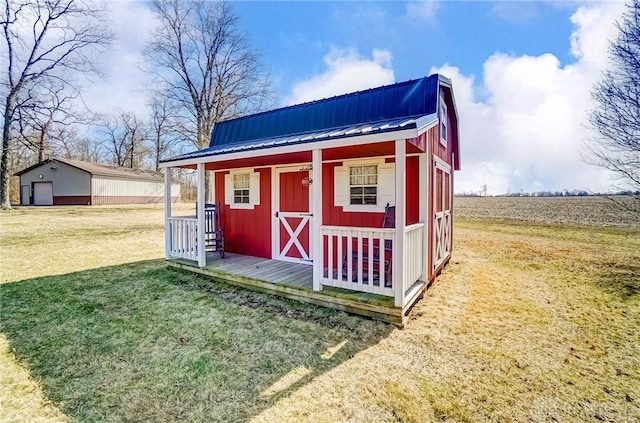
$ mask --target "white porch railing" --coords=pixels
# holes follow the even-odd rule
[[[389,296],[394,296],[390,269],[392,245],[395,229],[391,228],[373,228],[321,226],[321,234],[325,248],[322,266],[324,270],[322,281],[324,285]]]
[[[392,281],[392,253],[395,228],[373,228],[322,226],[321,231],[322,241],[325,251],[322,264],[323,272],[322,285],[389,296],[395,296]],[[423,278],[426,256],[424,250],[424,222],[406,226],[404,233],[405,252],[403,289],[405,293],[417,281]]]
[[[197,261],[198,260],[197,241],[197,218],[193,217],[169,217],[168,221],[170,238],[169,249],[168,253],[170,258],[180,258]]]
[[[404,236],[405,248],[404,277],[404,292],[417,281],[422,278],[425,267],[426,254],[423,250],[424,244],[424,223],[417,223],[405,227]]]

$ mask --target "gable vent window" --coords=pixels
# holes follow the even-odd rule
[[[250,200],[249,193],[249,173],[244,173],[242,174],[237,174],[233,175],[234,204],[249,204]]]
[[[350,166],[349,169],[350,181],[349,185],[350,189],[350,205],[373,205],[377,204],[378,165],[361,165],[359,166]]]
[[[445,146],[447,145],[447,107],[444,98],[444,94],[443,90],[440,90],[440,111],[439,115],[440,119],[440,136],[441,134],[440,140],[441,144]]]

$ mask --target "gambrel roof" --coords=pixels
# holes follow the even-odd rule
[[[457,153],[458,134],[457,129],[457,117],[450,80],[437,74],[427,77],[286,107],[215,123],[211,136],[209,147],[168,159],[163,162],[183,161],[191,159],[298,144],[318,142],[330,139],[345,139],[345,145],[349,145],[347,138],[362,135],[369,135],[411,129],[419,130],[432,124],[438,119],[437,109],[440,87],[450,93],[448,109],[453,111],[454,127],[454,149]]]

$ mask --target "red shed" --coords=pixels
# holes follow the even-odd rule
[[[254,289],[378,318],[402,325],[411,307],[450,259],[452,246],[452,218],[453,170],[459,170],[458,118],[450,79],[436,74],[428,77],[278,109],[221,122],[214,126],[209,147],[164,161],[166,191],[166,257],[172,265],[205,274]],[[198,198],[196,216],[172,217],[170,199],[171,171],[173,167],[198,168]],[[205,203],[217,203],[219,220],[214,223],[224,231],[224,258],[207,251],[204,227],[209,224],[205,211]],[[205,198],[205,175],[211,173],[214,182],[209,198]]]

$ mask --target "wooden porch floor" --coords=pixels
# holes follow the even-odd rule
[[[402,308],[394,306],[394,298],[375,294],[354,291],[331,287],[323,287],[321,291],[313,291],[312,284],[312,266],[304,264],[294,263],[228,253],[222,258],[216,253],[207,253],[207,266],[203,268],[198,267],[196,262],[182,259],[173,259],[168,261],[170,266],[188,271],[206,275],[225,282],[257,291],[268,293],[291,299],[323,306],[370,317],[402,326],[406,319],[405,315],[409,307]]]

